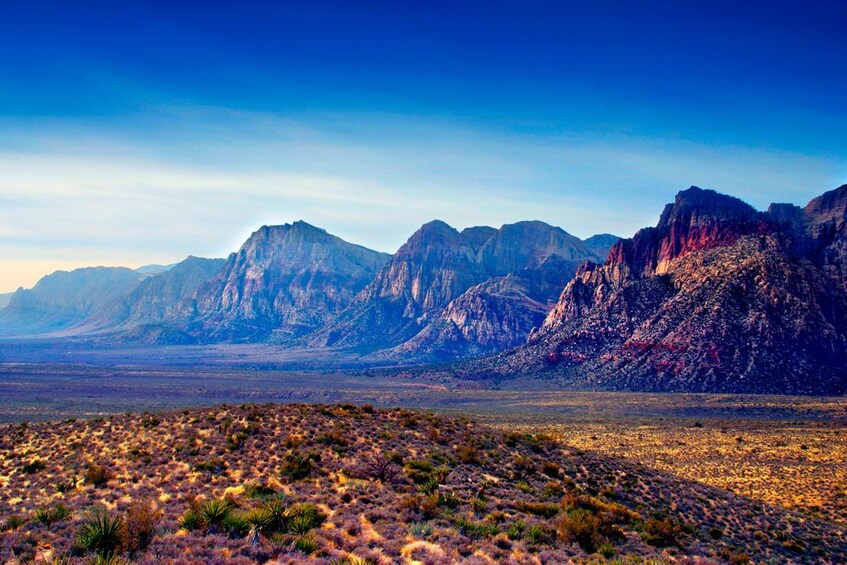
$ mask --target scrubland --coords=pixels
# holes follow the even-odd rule
[[[403,409],[378,409],[368,405],[286,405],[260,404],[2,426],[0,432],[0,561],[12,563],[163,563],[297,563],[309,560],[325,563],[445,563],[680,562],[685,563],[771,561],[844,562],[847,558],[847,540],[842,527],[823,506],[820,518],[743,495],[637,463],[602,451],[604,430],[588,429],[582,435],[566,430],[520,430],[516,424],[500,429],[461,418]],[[692,428],[705,437],[722,432],[705,426]]]

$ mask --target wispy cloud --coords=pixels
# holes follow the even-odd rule
[[[0,150],[0,262],[4,262],[0,290],[31,284],[35,268],[92,262],[119,264],[174,261],[191,253],[219,257],[233,251],[258,226],[304,219],[353,242],[392,252],[422,223],[438,217],[458,227],[483,224],[496,225],[529,218],[545,220],[583,237],[603,230],[628,236],[641,226],[653,224],[662,206],[678,190],[694,183],[736,195],[761,208],[772,200],[802,202],[842,181],[843,165],[837,159],[730,146],[709,146],[686,141],[492,129],[467,123],[385,115],[319,115],[292,117],[206,108],[158,109],[149,116],[84,126],[74,123],[2,124]]]

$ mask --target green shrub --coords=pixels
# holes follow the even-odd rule
[[[215,529],[223,526],[226,519],[229,515],[232,509],[232,503],[226,499],[210,499],[203,502],[200,506],[198,510],[203,529]]]
[[[104,466],[96,464],[90,464],[87,468],[85,474],[85,482],[96,487],[100,487],[105,485],[111,476],[108,471]]]
[[[308,503],[295,504],[287,511],[288,529],[292,534],[302,535],[307,533],[313,528],[320,526],[327,517],[314,504]]]
[[[561,539],[567,543],[576,543],[588,554],[594,553],[598,546],[599,542],[599,537],[600,521],[596,516],[587,510],[581,508],[577,508],[570,511],[559,521],[558,528],[558,532]]]
[[[281,500],[269,500],[263,504],[261,510],[267,517],[266,530],[272,532],[282,532],[287,529],[288,511],[284,504]]]
[[[521,520],[517,520],[512,524],[509,527],[506,531],[506,534],[509,539],[514,541],[520,539],[527,527],[527,523]]]
[[[542,526],[538,525],[534,525],[526,528],[522,538],[529,543],[539,543],[543,539],[544,535],[544,530]]]
[[[450,509],[455,509],[459,506],[461,502],[459,498],[453,491],[445,493],[439,493],[438,497],[438,501],[439,505],[444,506]]]
[[[295,540],[294,544],[295,548],[296,548],[307,555],[310,555],[316,551],[319,547],[317,542],[312,536],[308,535],[302,535]]]
[[[251,524],[244,513],[240,512],[229,512],[222,520],[221,525],[226,532],[233,536],[239,537],[246,536],[251,529]]]
[[[34,516],[35,520],[42,524],[49,526],[69,516],[71,511],[61,503],[49,508],[42,508],[35,511]]]
[[[605,542],[600,544],[596,552],[605,558],[609,559],[615,555],[616,549],[614,545],[610,542]]]
[[[208,473],[214,475],[222,474],[227,468],[226,463],[220,459],[211,459],[207,461],[198,463],[194,467],[196,471]]]
[[[653,517],[644,522],[642,529],[641,536],[645,543],[658,547],[667,547],[673,545],[678,545],[678,535],[683,532],[682,524],[670,518],[661,518]]]
[[[12,531],[18,529],[26,523],[25,519],[21,517],[16,515],[12,515],[7,518],[0,529],[0,531]]]
[[[110,556],[118,553],[121,547],[121,531],[123,527],[121,518],[101,511],[88,516],[85,522],[78,530],[75,541],[76,546],[87,552],[94,552],[103,556]]]
[[[534,502],[520,502],[516,505],[518,509],[526,513],[547,518],[551,518],[557,515],[560,510],[559,506],[555,504]]]
[[[292,482],[305,478],[312,472],[313,466],[313,457],[310,455],[303,454],[296,450],[290,450],[284,457],[281,473],[285,480]]]
[[[198,511],[190,507],[182,516],[179,521],[179,527],[187,531],[195,531],[203,528],[203,520]]]
[[[420,539],[424,539],[431,535],[433,530],[432,523],[428,521],[423,522],[412,522],[408,527],[408,531],[410,535],[416,538]]]
[[[39,460],[35,460],[31,462],[24,465],[21,469],[24,474],[34,474],[39,472],[45,469],[45,464]]]

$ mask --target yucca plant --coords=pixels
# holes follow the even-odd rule
[[[199,508],[198,512],[202,522],[203,529],[216,529],[223,526],[224,522],[229,515],[232,509],[232,503],[226,499],[210,499],[203,502]]]
[[[0,531],[12,531],[18,529],[26,523],[26,520],[21,517],[16,515],[13,515],[8,517],[4,523],[2,528],[0,528]]]
[[[260,508],[267,515],[267,522],[265,527],[268,531],[275,532],[284,532],[287,528],[288,510],[282,500],[277,499],[275,500],[269,500]]]
[[[522,520],[517,520],[511,525],[509,527],[506,532],[507,537],[511,540],[517,540],[521,538],[523,534],[527,527],[527,523]]]
[[[246,536],[251,529],[251,524],[244,513],[238,512],[229,512],[222,520],[221,525],[226,532],[233,536],[240,537]]]
[[[297,535],[302,535],[308,533],[311,529],[320,525],[327,518],[314,504],[306,503],[293,505],[287,512],[288,524],[288,531]]]
[[[308,535],[302,535],[295,540],[294,545],[297,549],[301,551],[307,555],[310,555],[316,551],[319,547],[317,542],[312,536]]]
[[[107,557],[115,554],[119,551],[121,544],[121,538],[122,520],[117,516],[113,516],[105,512],[101,511],[87,516],[86,521],[80,528],[76,536],[76,545],[83,550],[96,553],[101,556]]]
[[[201,530],[203,526],[203,520],[197,510],[190,508],[182,516],[179,521],[180,528],[189,531]]]
[[[51,525],[69,516],[71,511],[61,503],[49,508],[42,508],[35,511],[34,516],[35,520],[47,526]]]

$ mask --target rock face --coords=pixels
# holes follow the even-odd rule
[[[489,362],[488,368],[497,372],[544,371],[571,386],[650,390],[807,393],[843,393],[847,384],[847,296],[844,285],[845,253],[845,186],[813,200],[804,210],[787,205],[774,205],[764,214],[733,198],[693,187],[680,193],[662,214],[658,224],[616,244],[603,265],[588,264],[568,283],[540,330],[533,333],[528,344]]]
[[[12,295],[7,307],[0,311],[0,332],[4,335],[20,335],[37,334],[69,329],[79,325],[91,318],[102,318],[113,301],[126,297],[145,276],[128,268],[92,267],[69,271],[58,271],[41,279],[31,290],[20,289]]]
[[[240,341],[269,339],[273,334],[278,340],[296,337],[320,327],[349,304],[388,260],[390,256],[352,244],[304,222],[277,226],[266,226],[253,233],[237,253],[230,256],[218,274],[198,291],[196,298],[196,315],[186,328],[187,333],[200,341]]]
[[[191,340],[181,329],[197,314],[196,297],[198,290],[218,273],[225,263],[225,259],[212,259],[190,256],[181,262],[164,270],[160,269],[154,270],[155,274],[144,279],[126,296],[114,301],[107,309],[108,327],[122,338],[137,342],[164,343],[184,343]]]
[[[421,227],[400,249],[376,277],[356,298],[353,304],[325,329],[310,336],[311,343],[323,346],[352,348],[368,351],[383,350],[375,356],[423,359],[438,359],[480,354],[523,342],[532,328],[541,322],[564,284],[574,273],[578,265],[590,259],[599,261],[599,256],[577,238],[560,229],[535,221],[505,225],[498,230],[486,227],[469,228],[459,232],[442,221],[433,221]]]

